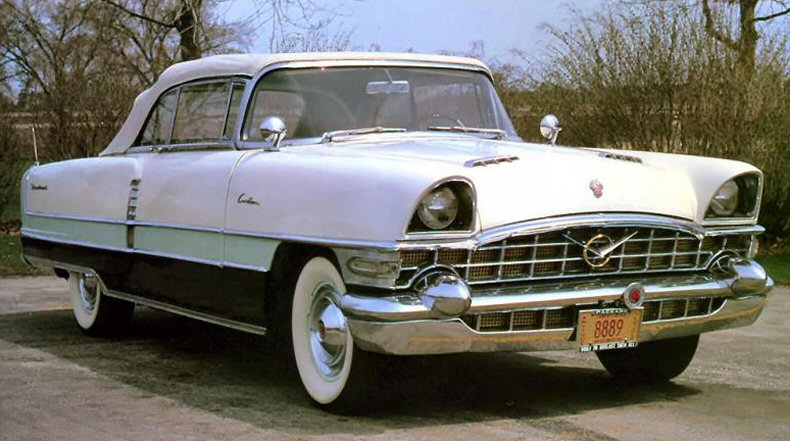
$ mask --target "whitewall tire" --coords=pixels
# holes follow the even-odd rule
[[[93,273],[69,272],[69,279],[70,295],[75,318],[80,328],[92,335],[103,335],[118,331],[127,325],[132,318],[134,307],[133,303],[118,299],[108,297],[103,293],[101,284],[97,276]]]
[[[333,263],[325,257],[318,256],[310,259],[303,266],[296,280],[293,295],[291,313],[291,333],[293,353],[301,381],[308,395],[318,404],[349,410],[359,405],[359,394],[369,385],[365,384],[370,371],[369,360],[371,355],[356,349],[345,317],[340,308],[341,295],[345,293],[345,286],[341,276]]]

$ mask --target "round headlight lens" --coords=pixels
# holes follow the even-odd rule
[[[450,187],[442,187],[427,195],[420,203],[418,209],[418,215],[421,221],[429,228],[435,230],[440,230],[446,228],[454,222],[458,214],[459,208],[459,199]]]
[[[733,215],[738,206],[739,196],[739,188],[736,182],[732,180],[725,183],[717,192],[714,196],[710,204],[710,210],[717,216],[729,216]]]

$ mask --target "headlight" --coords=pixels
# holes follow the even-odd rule
[[[444,186],[428,194],[420,203],[417,210],[418,215],[423,224],[433,230],[440,230],[448,227],[455,221],[459,210],[459,201],[457,196],[449,186]]]
[[[406,229],[405,234],[423,234],[432,235],[436,234],[457,233],[467,234],[473,232],[475,225],[475,197],[473,187],[468,183],[461,180],[451,180],[426,191],[416,205]]]
[[[705,217],[707,219],[742,218],[755,218],[759,210],[759,201],[761,189],[761,179],[758,174],[748,173],[734,178],[724,183],[716,192],[710,202]]]
[[[717,192],[711,201],[709,209],[717,216],[726,217],[733,215],[738,205],[739,197],[739,188],[735,181],[731,180],[725,183]]]

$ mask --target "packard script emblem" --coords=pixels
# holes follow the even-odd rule
[[[590,189],[593,193],[596,198],[600,198],[603,194],[603,189],[604,187],[602,183],[596,179],[594,179],[590,181],[589,187]]]

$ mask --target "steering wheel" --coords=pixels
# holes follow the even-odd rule
[[[458,118],[453,116],[437,113],[435,113],[428,116],[421,118],[419,122],[421,126],[429,121],[433,119],[450,121],[452,126],[465,127],[465,124]]]

